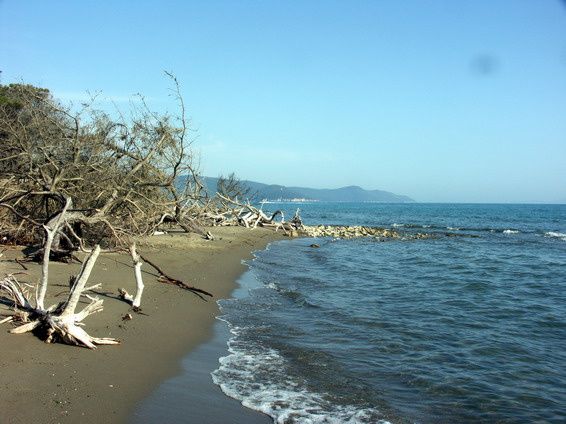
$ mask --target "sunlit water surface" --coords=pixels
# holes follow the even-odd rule
[[[371,240],[294,239],[274,243],[250,262],[250,270],[241,280],[243,288],[237,298],[220,302],[224,319],[232,331],[228,354],[212,376],[227,394],[242,401],[244,405],[267,413],[279,422],[372,423],[383,421],[428,423],[449,422],[565,422],[566,413],[566,205],[468,205],[319,203],[300,205],[305,223],[368,225],[394,228],[406,235],[423,231],[436,236],[428,239]],[[284,206],[289,217],[296,204],[268,205],[272,207]],[[321,248],[309,247],[315,241]]]

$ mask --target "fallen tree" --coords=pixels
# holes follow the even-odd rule
[[[197,171],[183,102],[176,79],[171,76],[180,110],[179,116],[161,115],[151,112],[143,100],[132,111],[132,116],[127,119],[121,115],[118,119],[94,109],[94,103],[84,104],[79,111],[58,103],[46,90],[22,84],[15,84],[0,87],[0,233],[5,239],[19,244],[42,243],[41,225],[60,209],[60,195],[73,199],[67,219],[69,225],[57,234],[53,242],[52,254],[84,250],[98,242],[106,248],[128,245],[130,238],[153,234],[166,217],[186,231],[207,235],[191,215],[194,209],[199,207],[205,195]],[[3,97],[11,100],[2,102]]]
[[[23,84],[0,85],[0,236],[3,242],[35,246],[30,256],[41,262],[41,276],[33,303],[26,286],[19,283],[15,275],[7,275],[0,280],[0,288],[13,308],[14,314],[6,320],[23,324],[11,331],[17,334],[33,330],[47,341],[60,341],[92,348],[97,344],[116,344],[116,340],[91,337],[80,326],[85,317],[102,309],[102,300],[87,294],[85,285],[91,270],[101,250],[112,251],[128,250],[133,262],[136,294],[122,296],[137,312],[140,308],[144,286],[141,269],[143,263],[134,243],[137,238],[153,234],[167,219],[187,232],[195,232],[210,240],[213,236],[201,227],[195,213],[208,201],[196,168],[184,105],[176,78],[169,74],[174,84],[174,94],[180,108],[179,116],[161,115],[151,112],[142,97],[128,119],[119,114],[118,120],[93,108],[94,101],[83,104],[79,110],[58,103],[47,90]],[[65,302],[45,308],[45,298],[48,286],[50,261],[74,257],[79,250],[88,254]],[[208,292],[169,278],[161,271],[160,281],[175,284],[200,295],[212,296]],[[80,312],[75,312],[80,296],[86,296],[92,302]],[[181,174],[185,177],[183,184],[179,184]]]
[[[38,290],[36,290],[35,304],[34,306],[29,294],[29,288],[19,283],[14,275],[8,275],[0,280],[0,291],[4,293],[13,308],[13,315],[1,321],[21,324],[9,331],[13,334],[20,334],[33,331],[48,343],[61,342],[87,347],[93,349],[102,344],[119,344],[118,340],[111,338],[101,338],[90,336],[81,326],[83,320],[90,315],[101,311],[103,302],[100,298],[91,296],[85,293],[90,289],[86,287],[89,276],[100,252],[100,246],[96,245],[84,261],[78,275],[73,279],[69,294],[66,300],[48,307],[44,306],[48,283],[50,241],[64,220],[65,209],[53,219],[53,227],[45,226],[47,234],[47,241],[45,247],[45,258],[42,265],[40,283]],[[84,295],[91,301],[81,312],[75,312],[80,299]]]
[[[235,226],[239,225],[247,228],[254,229],[259,226],[268,228],[272,228],[276,231],[281,229],[284,233],[289,235],[294,234],[304,226],[299,214],[299,208],[296,212],[291,221],[286,222],[284,218],[284,212],[278,209],[269,215],[264,212],[262,207],[258,208],[249,201],[243,202],[239,201],[238,198],[232,198],[228,194],[217,191],[214,201],[202,213],[202,218],[208,220],[208,225],[215,226]],[[276,220],[277,216],[281,219]]]

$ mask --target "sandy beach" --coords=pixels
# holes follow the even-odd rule
[[[121,286],[133,292],[135,286],[130,256],[119,254],[104,254],[99,257],[88,285],[102,283],[96,294],[104,298],[104,311],[86,319],[86,330],[93,336],[119,338],[122,343],[118,346],[101,346],[96,351],[59,344],[47,345],[31,334],[19,335],[8,334],[11,324],[3,324],[0,328],[1,357],[0,362],[0,423],[71,423],[126,422],[130,420],[136,405],[152,393],[161,382],[181,373],[181,360],[191,351],[212,338],[215,317],[218,313],[216,300],[230,296],[238,276],[246,269],[241,260],[249,258],[254,250],[262,249],[270,242],[283,236],[268,230],[259,228],[252,230],[239,227],[214,227],[215,241],[207,241],[194,234],[165,235],[153,237],[138,247],[140,252],[172,276],[213,293],[215,299],[205,302],[189,292],[156,281],[157,273],[146,264],[142,268],[146,286],[142,302],[142,314],[132,313],[133,320],[123,322],[122,317],[131,312],[129,306],[117,298],[117,291]],[[51,263],[50,271],[49,304],[62,300],[67,292],[69,276],[77,273],[80,264]],[[4,253],[0,267],[2,273],[19,272],[24,270],[12,259],[22,257],[21,249],[11,248]],[[25,263],[29,270],[19,280],[33,284],[38,281],[39,264]],[[217,407],[223,400],[219,391],[209,389],[208,399]],[[257,422],[265,422],[265,417],[257,414]],[[231,405],[243,410],[242,414],[250,414],[243,407]],[[201,373],[200,379],[207,379],[207,373]]]

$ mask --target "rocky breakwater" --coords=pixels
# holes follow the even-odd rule
[[[400,238],[402,237],[400,233],[394,230],[390,229],[376,227],[356,226],[335,226],[320,225],[316,226],[303,226],[302,231],[307,237],[329,237],[345,239],[363,237],[386,238]]]
[[[310,237],[331,237],[337,239],[348,239],[365,237],[383,240],[384,239],[401,239],[405,240],[430,238],[434,235],[425,233],[414,233],[410,234],[402,233],[392,229],[378,227],[360,226],[339,226],[319,225],[317,226],[303,226],[301,231],[296,235]]]

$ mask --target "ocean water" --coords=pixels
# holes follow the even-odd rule
[[[328,238],[287,240],[274,243],[249,262],[250,269],[242,278],[235,298],[221,301],[222,318],[230,326],[229,354],[221,359],[212,379],[228,395],[239,400],[246,406],[269,414],[277,423],[485,423],[566,422],[566,205],[490,205],[321,203],[300,205],[305,224],[369,225],[394,228],[403,233],[424,232],[435,235],[426,239],[405,238],[381,241],[373,239],[335,240]],[[268,205],[272,208],[282,206],[290,217],[296,204]]]

